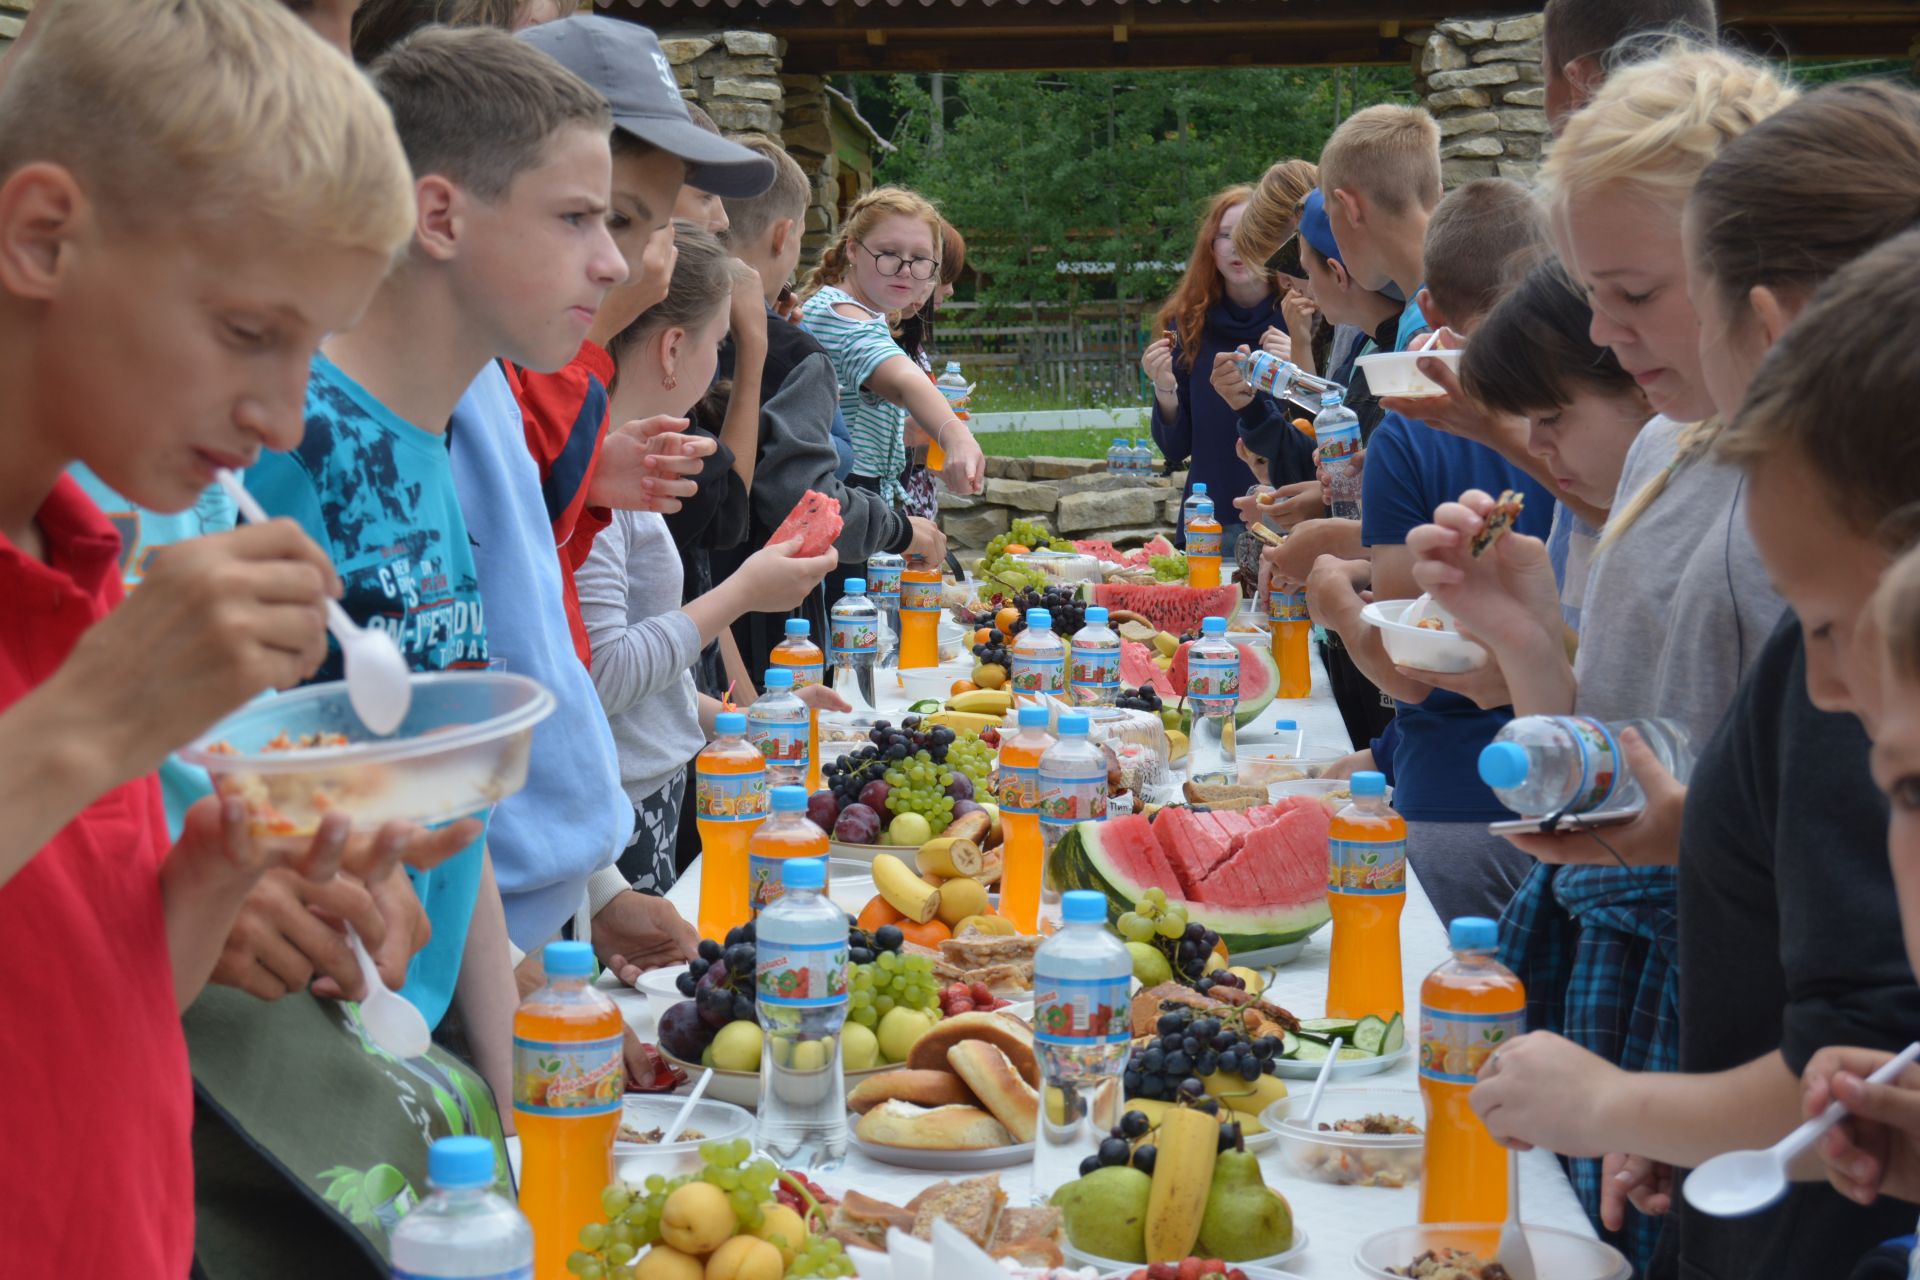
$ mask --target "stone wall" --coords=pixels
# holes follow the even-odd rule
[[[786,98],[783,138],[784,147],[809,178],[812,193],[804,222],[801,262],[803,266],[815,264],[838,228],[840,201],[840,164],[831,121],[831,105],[823,77],[812,75],[786,75],[782,77]]]
[[[786,42],[770,34],[751,31],[730,31],[666,35],[660,41],[684,96],[699,103],[725,133],[761,132],[776,137],[781,134],[785,90],[779,68]]]
[[[1449,188],[1477,178],[1500,176],[1530,182],[1549,136],[1541,65],[1543,17],[1535,14],[1509,18],[1453,19],[1405,35],[1414,48],[1415,88],[1441,128],[1442,181]]]
[[[1185,474],[1145,479],[1107,475],[1104,459],[1046,457],[1012,458],[989,456],[986,460],[986,480],[982,494],[966,497],[941,492],[941,526],[963,560],[1009,529],[1014,518],[1037,518],[1062,538],[1096,537],[1118,543],[1169,534],[1178,518]]]

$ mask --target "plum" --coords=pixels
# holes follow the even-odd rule
[[[812,794],[809,798],[806,812],[809,820],[824,830],[830,831],[834,828],[838,815],[838,804],[832,791],[823,789]]]
[[[956,771],[953,775],[953,780],[946,789],[946,794],[957,801],[969,801],[974,799],[975,789],[971,778],[964,773]]]
[[[877,843],[883,826],[878,811],[864,804],[854,803],[843,808],[838,816],[833,832],[834,838],[846,843],[867,844]]]
[[[697,1063],[716,1033],[716,1029],[707,1025],[701,1018],[695,1001],[686,1000],[672,1006],[659,1018],[658,1035],[660,1046],[674,1056],[684,1061]]]
[[[858,802],[877,813],[885,808],[890,789],[884,780],[876,779],[866,783],[860,791]]]

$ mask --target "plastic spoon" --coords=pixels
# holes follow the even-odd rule
[[[1497,1249],[1496,1260],[1507,1272],[1512,1280],[1536,1280],[1537,1274],[1534,1262],[1521,1220],[1520,1197],[1520,1151],[1510,1148],[1508,1155],[1508,1211]]]
[[[696,1105],[706,1090],[713,1076],[713,1068],[707,1068],[703,1072],[699,1080],[689,1093],[680,1109],[664,1132],[660,1142],[662,1146],[676,1141],[687,1123]]]
[[[379,629],[363,629],[350,618],[335,600],[326,600],[328,629],[341,648],[350,703],[368,729],[382,737],[393,733],[403,721],[410,706],[412,674],[390,635]],[[269,518],[232,470],[218,469],[215,478],[249,523],[265,523]]]
[[[1344,1042],[1342,1037],[1334,1035],[1328,1054],[1317,1076],[1305,1110],[1296,1123],[1299,1127],[1310,1129],[1339,1051]]]
[[[1727,1152],[1709,1159],[1687,1177],[1682,1188],[1688,1202],[1703,1213],[1724,1217],[1737,1217],[1762,1210],[1784,1195],[1788,1187],[1787,1169],[1794,1159],[1848,1113],[1842,1103],[1834,1101],[1818,1116],[1808,1120],[1768,1149]],[[1886,1083],[1920,1058],[1920,1042],[1915,1042],[1867,1077],[1870,1083]]]
[[[359,964],[368,992],[360,1007],[362,1021],[376,1045],[400,1059],[411,1059],[424,1055],[430,1047],[430,1033],[424,1017],[413,1004],[387,987],[354,927],[348,923],[346,930],[347,940]]]

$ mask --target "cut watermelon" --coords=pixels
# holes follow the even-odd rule
[[[1324,882],[1327,873],[1330,815],[1313,797],[1296,797],[1292,803],[1251,811],[1247,816],[1265,812],[1269,820],[1252,823],[1247,831],[1234,838],[1228,855],[1201,882],[1198,895],[1206,902],[1253,908],[1274,900],[1290,885],[1316,878]]]
[[[793,554],[798,557],[815,557],[824,554],[838,538],[843,526],[839,500],[810,489],[768,540],[767,545],[776,545],[796,537],[801,539],[801,545]]]
[[[1236,726],[1249,726],[1273,701],[1279,685],[1279,674],[1266,636],[1228,633],[1226,637],[1240,650],[1239,699],[1236,711]],[[1183,696],[1186,688],[1188,653],[1191,641],[1180,645],[1166,674],[1176,694]]]
[[[1120,677],[1123,685],[1129,688],[1153,687],[1163,700],[1171,702],[1179,696],[1170,679],[1167,671],[1161,669],[1153,659],[1154,651],[1147,645],[1134,641],[1123,641],[1121,646]]]
[[[1092,585],[1092,603],[1112,609],[1125,609],[1144,616],[1160,629],[1178,635],[1200,632],[1202,620],[1208,616],[1231,617],[1239,602],[1238,586],[1227,585],[1216,588],[1193,588],[1175,584],[1137,585],[1101,583]]]
[[[1150,558],[1155,557],[1166,557],[1176,554],[1177,549],[1165,536],[1157,535],[1145,543],[1141,549],[1143,554]]]

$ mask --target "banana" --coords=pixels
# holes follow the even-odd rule
[[[916,856],[916,865],[920,875],[946,878],[978,876],[984,861],[982,852],[976,843],[969,838],[944,835],[921,845]]]
[[[1145,1229],[1146,1260],[1150,1262],[1177,1262],[1192,1255],[1205,1211],[1220,1135],[1218,1119],[1189,1106],[1170,1109],[1161,1122],[1158,1135],[1158,1153],[1152,1178]]]
[[[1237,1113],[1257,1116],[1273,1103],[1289,1096],[1284,1081],[1275,1076],[1263,1075],[1250,1082],[1237,1075],[1228,1075],[1217,1072],[1201,1079],[1209,1095],[1219,1101],[1223,1107]]]
[[[988,728],[998,728],[1002,723],[1002,716],[954,710],[943,710],[923,717],[923,724],[948,727],[957,734],[966,733],[977,734]]]
[[[988,715],[1000,719],[1012,708],[1013,700],[1011,692],[1005,689],[975,689],[952,695],[947,701],[947,709],[958,712]]]
[[[877,854],[872,865],[872,876],[877,890],[888,904],[916,923],[924,924],[938,912],[939,890],[927,883],[901,859],[890,854]]]
[[[1135,1098],[1126,1100],[1123,1111],[1139,1111],[1147,1117],[1150,1127],[1157,1128],[1176,1104],[1154,1099]],[[1243,1134],[1267,1132],[1254,1114],[1237,1110],[1223,1102],[1217,1121],[1223,1125],[1231,1121],[1241,1123]],[[1236,1078],[1232,1083],[1241,1084]]]

